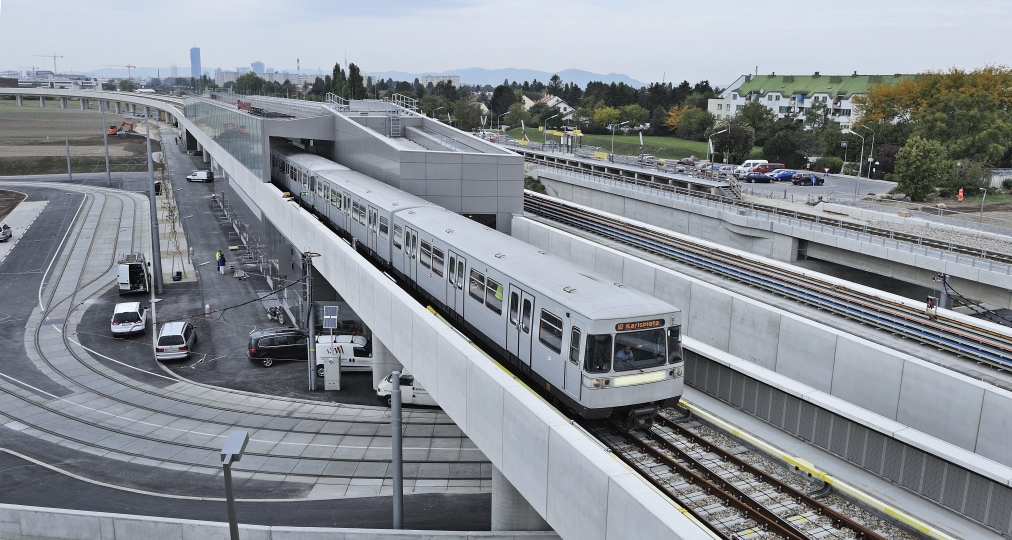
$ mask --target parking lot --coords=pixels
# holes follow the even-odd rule
[[[198,281],[166,282],[156,309],[158,326],[168,321],[187,321],[194,325],[198,339],[189,359],[163,362],[163,366],[180,376],[193,381],[232,389],[294,398],[364,405],[378,405],[371,372],[342,373],[342,391],[323,391],[323,378],[317,378],[317,391],[309,392],[307,367],[304,362],[276,362],[270,369],[249,361],[246,352],[250,331],[277,325],[268,320],[264,304],[256,299],[269,293],[270,289],[265,279],[259,276],[255,267],[245,268],[250,277],[245,280],[236,279],[229,273],[220,276],[215,265],[215,252],[221,248],[231,264],[237,258],[228,252],[228,240],[209,208],[208,199],[213,192],[213,183],[185,182],[184,177],[194,170],[207,168],[200,158],[188,155],[173,144],[165,144],[169,173],[188,243],[194,248],[193,262]],[[150,312],[146,333],[130,336],[113,336],[110,330],[110,317],[117,302],[139,301],[146,306],[151,305],[148,294],[118,295],[115,285],[88,307],[79,332],[82,344],[107,357],[148,370],[155,365],[152,336],[155,331]],[[110,368],[120,370],[131,369],[109,359]],[[204,317],[204,304],[210,305],[215,313],[210,317]],[[175,134],[167,127],[163,134],[168,141],[174,140]]]
[[[804,202],[809,195],[826,198],[830,196],[838,198],[852,198],[858,186],[858,181],[855,177],[830,174],[824,185],[818,186],[805,185],[795,186],[789,181],[780,181],[768,183],[742,183],[742,189],[744,194],[760,197],[784,198],[798,202]],[[863,178],[860,181],[860,194],[865,196],[869,193],[882,194],[887,193],[897,185],[893,182]]]

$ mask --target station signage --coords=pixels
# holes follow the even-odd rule
[[[661,327],[663,327],[665,323],[665,319],[655,319],[655,320],[628,322],[616,324],[616,331],[627,331]]]

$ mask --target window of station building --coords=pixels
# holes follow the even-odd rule
[[[432,251],[432,269],[435,274],[440,277],[444,276],[443,275],[444,263],[444,254],[442,250],[433,246]]]
[[[399,250],[402,246],[403,231],[401,225],[394,225],[393,244]]]
[[[574,326],[571,331],[571,338],[569,359],[572,364],[579,365],[580,352],[581,330]]]
[[[389,220],[385,217],[379,217],[379,233],[380,237],[384,239],[388,238],[389,230]]]
[[[498,315],[501,315],[503,302],[503,289],[501,284],[490,278],[487,278],[485,301],[487,307]]]
[[[469,288],[469,295],[480,303],[484,303],[485,281],[484,275],[477,271],[472,269],[470,273]]]
[[[542,308],[539,336],[539,341],[551,350],[557,353],[561,354],[563,333],[562,328],[563,324],[562,319],[547,311]]]
[[[421,252],[420,261],[423,266],[427,268],[431,268],[431,244],[423,240],[421,243]]]

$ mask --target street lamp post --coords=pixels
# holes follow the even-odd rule
[[[719,131],[712,134],[708,137],[708,150],[709,154],[708,157],[708,161],[712,162],[713,151],[712,138],[717,135],[727,132],[730,129],[726,129]]]
[[[629,123],[629,121],[625,121],[616,125],[617,124],[612,124],[611,126],[612,130],[611,145],[611,154],[614,155],[614,138],[615,128]]]
[[[431,111],[431,117],[433,118],[437,117],[435,115],[436,111],[446,108],[441,106],[436,108]]]
[[[499,115],[498,116],[497,122],[500,130],[502,129],[501,124],[501,118],[505,115],[509,113],[507,112]]]
[[[980,230],[983,231],[983,217],[984,203],[986,199],[987,192],[987,188],[979,188],[983,193],[980,214]]]
[[[866,126],[859,126],[863,129],[867,129],[872,132],[873,136],[872,142],[869,151],[870,156],[869,157],[869,162],[871,162],[873,158],[875,141],[875,136],[876,134],[874,130]]]
[[[843,132],[852,134],[861,138],[862,140],[861,156],[859,160],[859,170],[857,176],[857,182],[855,188],[855,204],[859,195],[860,182],[862,176],[862,172],[864,149],[865,138],[861,135],[853,131],[848,129]]]
[[[238,462],[243,455],[249,440],[249,436],[247,431],[231,431],[227,437],[221,451],[221,458],[223,469],[226,492],[227,511],[228,515],[230,535],[230,540],[239,540],[239,534],[234,502],[234,497],[232,489],[231,472],[231,467],[234,462]]]
[[[545,120],[543,128],[543,143],[542,150],[546,144],[547,140],[548,120],[550,120],[559,116],[559,114],[556,114],[546,119]]]
[[[316,358],[315,315],[315,310],[313,304],[312,277],[313,264],[312,259],[321,255],[318,253],[308,251],[303,253],[303,260],[306,267],[306,289],[308,313],[305,319],[308,332],[307,348],[308,364],[308,388],[311,392],[316,390]]]

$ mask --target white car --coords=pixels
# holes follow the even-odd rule
[[[145,332],[146,328],[146,322],[147,308],[143,306],[139,302],[117,303],[111,320],[111,332],[115,335],[122,335]]]
[[[155,355],[157,361],[180,359],[189,359],[197,338],[195,328],[188,322],[169,322],[163,324],[157,340]]]
[[[197,182],[214,182],[214,175],[212,171],[206,170],[201,170],[199,171],[195,171],[186,177],[186,181]]]
[[[0,223],[0,241],[5,242],[9,240],[12,236],[12,232],[10,227],[4,223]]]
[[[430,395],[414,378],[410,373],[405,370],[401,374],[399,382],[400,387],[402,404],[413,404],[418,405],[439,406]],[[389,406],[391,403],[391,393],[393,386],[392,373],[379,383],[377,390],[377,396],[379,400]]]

